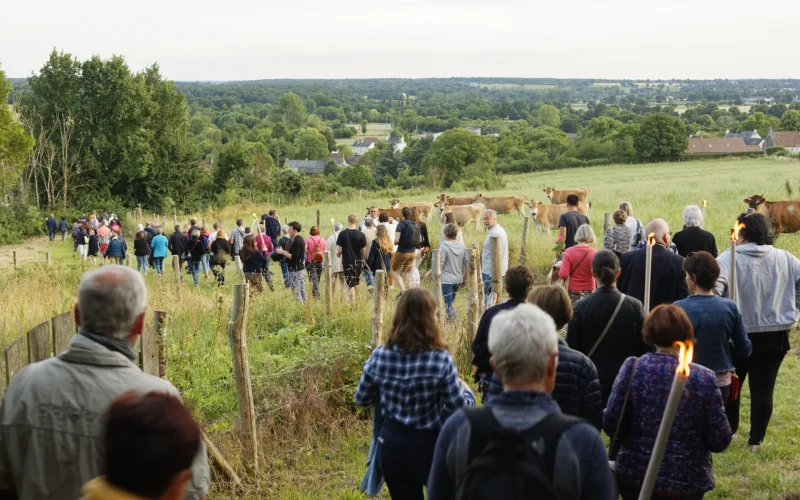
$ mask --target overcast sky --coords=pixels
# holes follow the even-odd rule
[[[145,0],[126,2],[90,0],[39,0],[33,4],[5,9],[0,18],[0,62],[8,77],[25,77],[38,70],[54,47],[79,57],[123,55],[135,71],[157,61],[166,77],[176,80],[240,80],[287,78],[446,77],[458,76],[667,79],[674,78],[800,78],[797,56],[797,0],[546,0],[247,0],[209,1]]]

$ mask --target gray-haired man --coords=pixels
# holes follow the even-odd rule
[[[122,266],[105,266],[82,276],[74,313],[79,333],[72,338],[69,348],[59,356],[27,366],[11,381],[0,408],[0,495],[14,490],[20,500],[73,500],[80,497],[81,485],[104,473],[103,416],[110,403],[119,395],[131,390],[143,393],[158,391],[178,396],[178,390],[168,382],[144,373],[134,363],[138,357],[134,347],[142,332],[147,306],[147,291],[140,275],[132,269]],[[205,447],[201,447],[194,462],[187,498],[202,498],[208,491],[210,480]]]

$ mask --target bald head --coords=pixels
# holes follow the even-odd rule
[[[80,282],[76,307],[76,321],[82,330],[99,335],[120,339],[127,339],[134,335],[140,334],[147,305],[147,290],[141,275],[129,267],[110,265],[84,274]]]
[[[657,242],[669,247],[670,241],[670,230],[666,221],[662,219],[654,219],[647,223],[644,229],[645,236],[649,236],[652,232],[656,241]]]

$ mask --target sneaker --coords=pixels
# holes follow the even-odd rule
[[[760,445],[749,445],[749,448],[752,453],[759,453],[760,451]]]

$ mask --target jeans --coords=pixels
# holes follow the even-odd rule
[[[62,236],[62,241],[65,241],[66,240],[66,236],[67,232],[65,231],[63,231],[61,232]]]
[[[374,286],[374,282],[372,273],[365,266],[363,272],[363,276],[368,290],[369,290],[371,294]]]
[[[436,442],[439,430],[420,430],[405,426],[389,418],[385,420],[381,430],[380,460],[378,465],[382,471],[392,499],[397,500],[423,500],[423,487],[427,482],[432,462]]]
[[[322,262],[308,262],[308,266],[307,268],[310,280],[312,284],[312,294],[313,298],[318,299],[320,298],[319,285],[322,269]]]
[[[305,286],[305,269],[300,271],[288,271],[288,280],[292,291],[297,299],[301,304],[305,304],[307,300],[307,294]]]
[[[196,287],[199,286],[199,276],[201,264],[201,260],[190,260],[188,262],[191,273]]]
[[[284,260],[283,259],[280,263],[284,282],[286,288],[290,288],[289,274],[288,267],[288,262]]]
[[[156,271],[158,275],[162,275],[163,273],[163,265],[164,257],[155,257],[153,258]]]
[[[263,272],[264,280],[265,278],[266,283],[270,284],[270,288],[272,282],[269,270],[269,265],[271,260],[268,255],[266,259],[266,264],[265,268]]]
[[[210,267],[210,254],[203,254],[201,258],[201,262],[202,268],[203,271],[206,276],[207,277]]]
[[[137,262],[137,271],[142,272],[146,275],[148,268],[147,256],[136,256]]]
[[[383,473],[378,465],[378,456],[380,452],[381,445],[378,441],[384,421],[379,405],[373,408],[372,431],[372,437],[368,454],[367,462],[368,468],[366,473],[360,484],[360,489],[368,495],[375,497],[379,496],[384,483]]]
[[[460,284],[442,284],[442,292],[446,309],[447,318],[453,320],[459,318],[453,306],[455,297],[459,289]]]
[[[55,235],[56,235],[56,231],[54,230],[50,231],[50,230],[48,231],[49,235],[49,241],[54,241]]]
[[[488,305],[489,294],[490,294],[492,290],[491,287],[492,283],[491,276],[485,273],[481,273],[481,277],[484,289],[484,299],[486,304]]]
[[[733,362],[742,388],[749,374],[749,385],[751,402],[750,433],[748,444],[757,445],[763,441],[773,410],[773,398],[775,385],[779,369],[785,356],[785,352],[760,349],[760,342],[756,341],[753,345],[753,351],[750,357],[745,359],[734,357]],[[726,403],[726,412],[733,434],[738,431],[741,395],[735,400]],[[765,336],[780,335],[781,331],[750,334],[751,341],[757,336]]]

